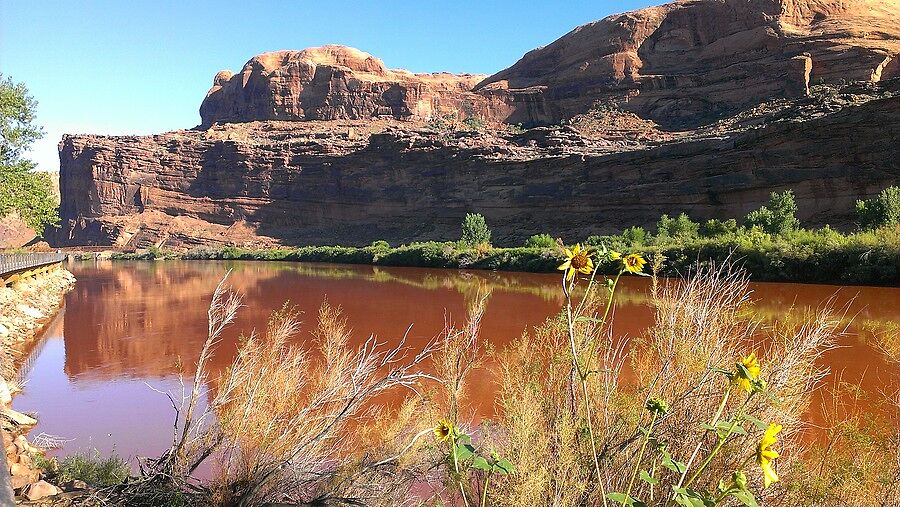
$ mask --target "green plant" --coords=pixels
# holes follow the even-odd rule
[[[42,128],[34,124],[37,102],[29,95],[26,86],[22,83],[14,83],[11,79],[0,74],[0,218],[16,212],[39,236],[46,225],[56,225],[59,221],[56,199],[49,174],[33,171],[35,164],[22,156],[33,142],[43,137]]]
[[[105,487],[117,485],[122,483],[130,476],[130,470],[126,461],[113,452],[110,456],[103,457],[97,449],[91,451],[87,451],[69,456],[59,461],[56,477],[60,483],[75,480],[80,480],[94,487]]]
[[[486,507],[491,478],[494,474],[509,475],[515,471],[514,465],[508,460],[498,455],[496,451],[492,449],[489,453],[485,453],[483,449],[476,448],[473,444],[471,436],[461,431],[458,427],[448,420],[444,419],[440,421],[433,431],[438,441],[445,444],[446,460],[451,479],[458,485],[464,505],[470,505],[461,481],[466,468],[482,472],[484,476],[480,507]]]
[[[648,234],[644,228],[637,226],[633,226],[624,230],[622,234],[622,239],[626,247],[632,248],[644,246],[644,245],[648,238]]]
[[[787,190],[781,193],[771,192],[769,203],[748,214],[745,219],[745,224],[748,228],[757,227],[770,234],[779,235],[784,234],[799,227],[799,221],[796,217],[797,207],[792,190]]]
[[[487,225],[483,215],[475,213],[467,213],[464,219],[462,226],[461,242],[469,248],[473,248],[478,245],[483,244],[490,244],[491,232]]]
[[[657,224],[657,236],[661,238],[666,238],[682,240],[687,239],[696,238],[700,227],[699,223],[693,222],[687,214],[681,213],[674,219],[670,218],[667,214],[662,215]]]
[[[533,235],[528,238],[525,243],[525,248],[552,248],[556,247],[557,243],[555,239],[551,235],[547,234],[536,234],[538,235]]]
[[[731,234],[738,234],[740,227],[735,219],[722,220],[714,219],[710,219],[702,224],[699,231],[701,237],[710,238],[725,236]]]
[[[386,241],[382,240],[375,240],[377,241],[373,241],[370,245],[372,248],[381,249],[390,249],[391,245]]]
[[[861,229],[873,229],[884,226],[892,226],[900,224],[900,187],[895,186],[891,186],[884,189],[877,197],[866,200],[857,200],[855,208],[856,209],[858,224]]]
[[[463,121],[463,124],[466,129],[473,131],[481,131],[485,129],[486,125],[485,121],[478,117],[474,116],[470,116]]]

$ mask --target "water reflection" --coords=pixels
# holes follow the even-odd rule
[[[413,324],[407,340],[414,346],[421,346],[440,332],[447,318],[464,320],[467,306],[481,294],[490,293],[481,336],[497,350],[560,310],[562,303],[556,275],[498,273],[286,263],[223,262],[171,262],[147,263],[79,263],[70,267],[79,281],[67,296],[65,313],[32,357],[26,391],[15,400],[16,409],[40,413],[39,431],[74,439],[65,452],[94,447],[108,452],[115,446],[122,455],[156,454],[171,441],[172,410],[167,399],[147,386],[180,393],[179,373],[191,377],[206,334],[206,311],[211,293],[224,273],[231,269],[230,284],[245,296],[237,322],[226,333],[213,360],[211,379],[234,358],[239,336],[263,327],[270,313],[288,300],[301,311],[306,322],[297,342],[309,343],[316,312],[325,299],[344,310],[358,344],[373,334],[391,345]],[[838,287],[780,284],[753,284],[756,316],[767,322],[793,323],[828,301],[854,318],[840,349],[829,352],[824,361],[847,381],[859,384],[873,396],[890,386],[897,369],[889,367],[872,342],[897,343],[897,324],[900,320],[900,289]],[[637,336],[650,324],[653,315],[647,306],[648,280],[631,277],[623,280],[616,310],[615,334]],[[490,375],[476,375],[472,387],[472,404],[465,409],[471,417],[492,415],[495,386]],[[813,410],[812,421],[821,423],[822,415]]]

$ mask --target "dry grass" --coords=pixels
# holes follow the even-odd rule
[[[295,313],[288,305],[273,315],[264,333],[247,337],[207,407],[199,410],[196,400],[206,393],[195,387],[181,405],[172,451],[147,464],[140,488],[169,484],[209,504],[246,506],[273,503],[297,505],[458,505],[475,503],[488,485],[485,505],[602,505],[604,492],[626,491],[634,470],[645,469],[660,481],[654,487],[639,480],[630,492],[650,505],[667,505],[674,485],[684,484],[687,476],[664,467],[662,449],[693,471],[716,444],[716,436],[702,426],[742,410],[763,421],[784,425],[778,444],[780,482],[765,490],[753,456],[763,430],[744,422],[745,435],[732,436],[691,487],[710,490],[737,469],[747,470],[750,488],[764,505],[898,505],[900,474],[899,408],[875,423],[853,407],[834,403],[825,446],[806,449],[800,436],[811,395],[826,373],[816,363],[842,331],[840,318],[823,308],[805,323],[764,327],[751,319],[747,276],[728,267],[703,269],[685,281],[653,282],[654,324],[631,342],[615,337],[599,318],[608,300],[591,291],[579,305],[572,327],[581,367],[588,371],[588,392],[601,475],[597,478],[581,385],[574,368],[567,316],[562,312],[498,353],[484,347],[478,335],[489,293],[480,292],[469,299],[468,319],[458,328],[448,318],[444,330],[429,347],[405,359],[403,341],[392,349],[370,337],[361,348],[351,347],[351,331],[339,309],[323,304],[315,324],[315,348],[299,347],[290,340],[300,329]],[[490,475],[449,461],[445,444],[436,443],[429,434],[436,421],[445,418],[473,437],[476,454],[487,456],[492,447],[516,465],[513,475]],[[489,354],[496,361],[501,414],[494,424],[471,428],[461,408],[466,403],[468,381]],[[734,387],[721,370],[734,370],[736,361],[755,350],[767,390],[752,397]],[[217,291],[210,312],[210,334],[199,365],[213,352],[219,332],[232,318],[240,302],[225,291]],[[644,407],[650,397],[668,401],[669,411],[655,423],[648,451],[638,458],[650,417]],[[188,478],[198,463],[216,459],[218,474],[212,483],[200,484]],[[399,406],[379,402],[378,394],[407,387],[411,393]],[[432,360],[433,376],[420,369],[426,359]],[[206,379],[199,370],[194,387]],[[422,380],[434,381],[420,390]]]
[[[605,491],[625,491],[643,436],[638,428],[650,422],[642,407],[650,396],[666,399],[671,409],[655,426],[654,435],[676,461],[690,462],[692,454],[705,455],[716,442],[712,434],[701,425],[713,419],[725,391],[730,389],[727,379],[716,368],[731,370],[739,357],[757,349],[763,368],[761,375],[768,383],[768,397],[757,396],[746,409],[763,421],[776,421],[785,426],[781,436],[783,458],[780,465],[785,468],[796,455],[803,415],[811,392],[825,373],[816,367],[816,359],[833,344],[838,322],[823,310],[812,322],[796,329],[762,330],[745,316],[750,300],[746,276],[726,268],[702,270],[687,281],[668,282],[655,291],[656,322],[644,336],[630,345],[625,365],[624,343],[610,339],[608,331],[589,319],[579,322],[580,351],[588,341],[597,341],[597,354],[591,358],[590,386]],[[504,414],[501,420],[509,441],[507,453],[518,466],[518,473],[503,487],[501,505],[561,505],[600,504],[600,490],[591,472],[590,446],[586,434],[587,419],[575,400],[564,318],[559,317],[520,339],[503,357],[502,400]],[[713,486],[743,465],[753,454],[761,432],[745,424],[749,436],[732,439],[696,482],[695,487]],[[653,472],[661,483],[652,489],[644,483],[632,492],[650,505],[663,504],[671,487],[683,478],[661,466],[660,454],[652,452],[640,466]],[[733,413],[744,400],[735,394],[725,406],[724,414]],[[760,473],[749,472],[753,491],[762,491]],[[777,498],[785,492],[777,485],[757,497]],[[585,315],[597,316],[598,301],[587,301]]]

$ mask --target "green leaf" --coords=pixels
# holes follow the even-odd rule
[[[749,371],[744,364],[739,362],[740,363],[735,363],[740,376],[745,379],[752,380],[754,377]]]
[[[749,414],[745,414],[743,417],[744,419],[749,421],[760,429],[765,431],[768,427],[768,424],[761,420]]]
[[[625,506],[636,507],[646,507],[646,504],[641,501],[630,496],[627,496],[623,493],[612,492],[607,494],[607,498]]]
[[[686,465],[678,461],[674,460],[668,452],[664,452],[663,455],[662,465],[667,468],[679,474],[683,473],[686,469]]]
[[[728,436],[729,428],[732,434],[745,435],[748,433],[744,429],[740,424],[736,424],[732,429],[730,421],[720,421],[716,426],[717,432],[718,430],[720,436],[724,437]]]
[[[468,459],[474,455],[475,448],[469,444],[460,443],[456,445],[455,450],[457,460],[463,461]]]
[[[641,470],[639,475],[640,479],[647,483],[651,485],[655,485],[659,483],[659,480],[658,480],[653,477],[645,470]]]
[[[497,461],[494,465],[499,473],[504,474],[509,474],[515,472],[515,466],[509,461],[502,458]]]
[[[480,470],[488,472],[492,471],[492,467],[485,458],[480,456],[476,456],[472,462],[471,467]]]
[[[758,507],[757,501],[751,492],[745,490],[741,491],[740,490],[731,494],[731,495],[742,503],[745,507]]]
[[[703,498],[698,492],[684,488],[678,488],[673,485],[673,489],[675,492],[675,501],[676,503],[685,507],[715,507],[715,501],[710,502]]]

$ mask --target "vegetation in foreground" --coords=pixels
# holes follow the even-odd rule
[[[646,333],[629,341],[611,335],[612,306],[621,277],[644,274],[648,264],[641,255],[575,245],[558,267],[565,309],[503,350],[489,350],[478,334],[489,292],[471,299],[466,322],[451,324],[423,349],[409,350],[400,337],[393,348],[371,338],[351,347],[351,332],[339,309],[324,304],[319,313],[313,351],[289,340],[300,329],[296,314],[288,304],[273,315],[265,331],[245,338],[231,367],[218,379],[208,379],[206,369],[222,331],[234,320],[241,299],[220,283],[209,310],[209,337],[199,357],[191,392],[178,407],[172,448],[158,458],[142,460],[140,476],[94,493],[93,500],[125,505],[453,505],[756,506],[896,505],[900,498],[900,435],[897,424],[846,414],[827,429],[827,442],[809,448],[802,437],[806,407],[825,374],[816,361],[840,332],[840,320],[823,309],[803,323],[764,328],[751,318],[747,277],[727,267],[702,267],[687,280],[652,281],[651,299],[656,321]],[[466,389],[474,375],[483,375],[488,364],[499,383],[499,417],[476,424],[460,408],[474,395]],[[217,472],[210,480],[198,481],[191,476],[207,460]],[[407,392],[402,403],[384,401],[386,392]],[[655,276],[662,262],[658,255],[649,266]],[[597,267],[614,272],[612,277],[601,276]]]
[[[802,229],[796,217],[797,208],[792,192],[773,193],[770,203],[748,214],[741,224],[736,219],[695,222],[683,213],[674,218],[664,214],[658,222],[655,235],[640,227],[628,227],[620,235],[588,237],[583,243],[592,247],[604,245],[624,251],[633,251],[649,258],[660,253],[667,260],[660,273],[664,276],[679,276],[688,272],[696,265],[720,265],[725,262],[737,263],[757,280],[876,285],[900,285],[900,188],[888,187],[876,198],[856,203],[860,229],[853,233],[843,234],[827,226],[819,229]],[[451,242],[423,242],[391,247],[386,241],[377,241],[366,247],[318,246],[265,250],[251,250],[229,247],[215,250],[201,249],[178,253],[152,248],[144,252],[113,254],[115,259],[155,259],[159,258],[273,260],[517,271],[553,272],[562,258],[564,247],[548,233],[531,236],[522,247],[503,248],[490,246],[491,233],[482,215],[468,214],[464,222],[460,241]],[[614,270],[607,266],[599,266],[605,274],[614,275]]]

